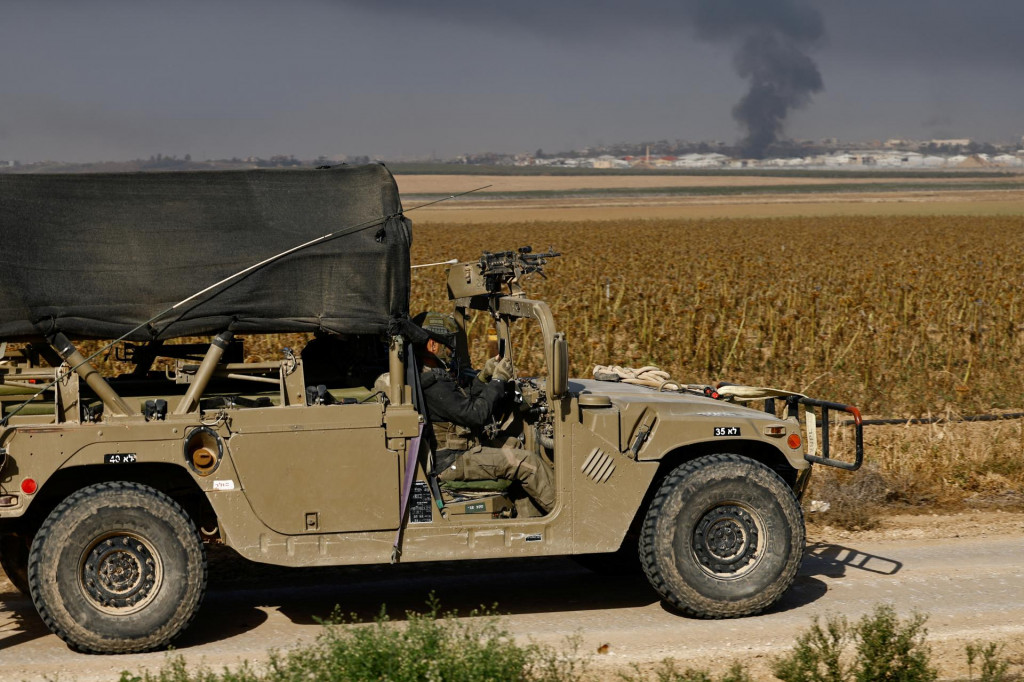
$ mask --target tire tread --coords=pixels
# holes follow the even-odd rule
[[[60,626],[43,598],[39,597],[42,589],[41,548],[62,518],[69,510],[101,494],[126,492],[135,494],[143,498],[151,498],[167,504],[170,511],[191,530],[201,547],[202,539],[197,529],[185,510],[169,495],[146,485],[128,481],[105,481],[77,490],[62,501],[44,521],[33,541],[28,563],[28,586],[35,607],[45,625],[75,651],[91,654],[136,653],[148,652],[165,647],[185,630],[196,617],[205,594],[208,580],[207,560],[205,551],[200,552],[199,591],[195,607],[188,613],[179,615],[180,625],[171,629],[167,637],[140,646],[132,639],[115,639],[95,637],[93,642],[80,641]]]
[[[686,616],[704,619],[735,618],[756,614],[774,603],[790,586],[802,559],[804,535],[802,510],[792,490],[775,471],[755,460],[739,455],[724,453],[703,456],[686,462],[677,467],[663,479],[647,510],[640,534],[639,553],[644,572],[651,585],[665,600],[674,609]],[[655,545],[656,527],[660,513],[677,485],[699,470],[712,465],[739,464],[752,464],[763,467],[766,472],[776,477],[793,498],[798,516],[800,544],[800,549],[790,557],[785,572],[792,575],[775,587],[776,594],[769,594],[765,604],[746,606],[741,603],[721,606],[713,611],[697,607],[684,601],[670,589],[658,564]]]

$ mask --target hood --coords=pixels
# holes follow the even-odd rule
[[[659,413],[663,415],[672,414],[705,417],[727,417],[769,419],[776,418],[760,410],[751,409],[737,404],[684,392],[659,391],[653,388],[618,382],[599,381],[592,379],[570,379],[568,389],[571,393],[604,395],[609,397],[614,404],[624,410],[636,404],[657,404]]]

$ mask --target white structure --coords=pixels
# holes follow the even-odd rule
[[[1007,154],[1001,154],[991,158],[991,163],[1002,166],[1019,167],[1024,166],[1024,160],[1015,155]]]

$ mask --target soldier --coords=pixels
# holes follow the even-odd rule
[[[499,448],[481,445],[480,437],[486,424],[492,419],[497,405],[504,396],[506,383],[512,378],[512,366],[509,358],[491,358],[466,388],[458,384],[453,360],[457,327],[451,315],[434,312],[428,312],[416,318],[430,338],[416,350],[422,366],[421,384],[433,431],[430,435],[435,453],[435,468],[441,481],[507,480],[518,482],[533,504],[516,503],[519,516],[536,516],[550,511],[556,501],[552,469],[538,454],[516,446],[518,440]]]

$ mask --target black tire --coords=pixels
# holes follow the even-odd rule
[[[28,567],[28,583],[34,604],[46,625],[72,648],[85,653],[133,653],[165,647],[191,623],[201,603],[207,585],[207,567],[204,547],[195,525],[183,509],[172,498],[150,487],[130,482],[104,482],[87,487],[70,495],[47,517],[31,545]]]
[[[0,565],[15,588],[24,595],[29,595],[27,570],[30,542],[30,538],[18,533],[5,533],[0,535]]]
[[[640,555],[649,582],[670,606],[686,615],[703,618],[728,618],[755,614],[774,604],[793,583],[803,555],[805,532],[802,511],[792,490],[778,474],[759,462],[734,454],[714,454],[680,465],[664,479],[648,510],[641,532]]]

